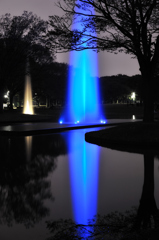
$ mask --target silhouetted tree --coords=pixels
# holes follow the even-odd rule
[[[142,99],[141,88],[141,75],[128,76],[119,74],[119,75],[114,76],[109,76],[101,77],[100,79],[101,91],[102,95],[102,99],[107,102],[111,102],[119,100],[126,101],[129,95],[133,92],[135,92],[140,100]]]
[[[26,64],[27,58],[31,58],[40,64],[47,62],[51,62],[54,58],[54,54],[50,52],[50,51],[45,45],[45,41],[44,37],[43,37],[47,30],[47,23],[39,18],[35,15],[30,12],[25,11],[21,16],[17,16],[11,17],[11,14],[6,14],[0,17],[0,73],[1,97],[2,98],[5,86],[10,92],[10,96],[11,106],[12,108],[12,100],[14,95],[23,87],[25,74],[26,74]],[[2,102],[1,104],[0,104],[2,109]]]
[[[1,76],[0,80],[1,84],[1,89],[5,89],[9,91],[10,91],[10,102],[12,106],[12,101],[13,97],[18,91],[22,89],[24,80],[25,71],[26,59],[25,46],[22,41],[20,41],[17,39],[15,40],[7,38],[9,39],[5,39],[5,43],[4,39],[0,39],[0,54],[1,52],[0,59],[0,70]]]
[[[65,13],[65,15],[61,17],[57,16],[51,16],[49,22],[52,28],[49,33],[48,40],[48,44],[53,47],[56,47],[57,52],[73,50],[94,49],[98,51],[104,51],[104,50],[117,53],[122,51],[137,58],[142,76],[143,84],[144,115],[143,120],[149,122],[154,121],[154,101],[155,77],[158,74],[159,60],[159,0],[118,0],[120,1],[112,0],[68,0],[62,1],[58,0],[58,5]],[[81,29],[76,29],[75,27],[71,27],[73,21],[81,21]]]

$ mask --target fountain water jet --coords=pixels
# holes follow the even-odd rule
[[[103,114],[101,109],[99,85],[98,80],[98,63],[97,65],[98,60],[97,53],[92,50],[85,50],[81,51],[72,51],[70,54],[70,64],[71,66],[69,72],[68,80],[67,101],[67,105],[66,110],[64,114],[60,119],[60,123],[67,122],[81,123],[86,122],[84,123],[98,122],[102,120],[105,122],[103,118]],[[82,30],[82,26],[78,20],[74,22],[72,28]],[[78,4],[78,0],[76,1]]]
[[[32,91],[31,80],[30,73],[29,75],[28,71],[27,72],[27,74],[25,78],[25,85],[24,100],[24,104],[23,113],[26,114],[32,114],[30,115],[34,114],[32,102]],[[27,61],[27,70],[30,68],[29,67],[29,63]]]

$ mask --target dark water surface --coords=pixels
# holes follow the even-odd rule
[[[118,151],[100,147],[92,144],[86,143],[84,139],[84,134],[93,129],[82,129],[65,132],[58,134],[22,137],[0,137],[0,240],[22,240],[34,239],[45,240],[51,235],[47,227],[47,221],[70,218],[81,224],[87,224],[87,220],[93,218],[97,213],[104,215],[115,211],[122,212],[129,210],[134,206],[137,207],[141,217],[144,208],[150,207],[155,211],[156,204],[159,207],[159,163],[157,154],[147,151],[142,154],[136,154]]]

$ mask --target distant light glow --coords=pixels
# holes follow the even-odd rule
[[[132,119],[135,120],[136,118],[135,114],[134,116],[133,114]]]
[[[4,95],[4,98],[9,98],[10,91],[6,91],[8,92]]]
[[[58,122],[61,124],[63,124],[63,121],[61,120]]]
[[[134,102],[136,98],[136,93],[134,92],[132,92],[131,97],[131,98]]]

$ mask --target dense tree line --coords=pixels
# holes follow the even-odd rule
[[[44,99],[44,101],[47,106],[48,107],[52,107],[55,100],[59,98],[63,103],[66,95],[68,68],[69,70],[68,64],[64,63],[60,63],[54,62],[47,64],[40,65],[34,62],[33,61],[31,72],[32,84],[34,95],[34,99],[37,103],[37,105],[39,104],[42,99]]]
[[[120,102],[129,102],[129,98],[132,92],[136,93],[137,99],[142,105],[143,101],[143,93],[144,95],[143,89],[143,85],[142,76],[140,75],[126,76],[128,75],[117,74],[119,75],[106,76],[102,77],[99,79],[102,99],[105,103],[111,103],[119,101]],[[159,87],[159,77],[157,76],[155,80],[156,84],[155,82],[156,87],[154,90],[154,103],[158,105],[159,99],[159,93],[158,95]],[[150,97],[148,94],[148,98]]]
[[[139,101],[142,102],[142,92],[141,79],[141,75],[128,76],[126,75],[118,74],[120,75],[113,76],[109,76],[101,77],[100,79],[101,93],[103,102],[107,103],[111,103],[115,102],[116,103],[117,101],[126,102],[128,101],[128,97],[130,96],[132,92],[135,92],[137,96]]]

